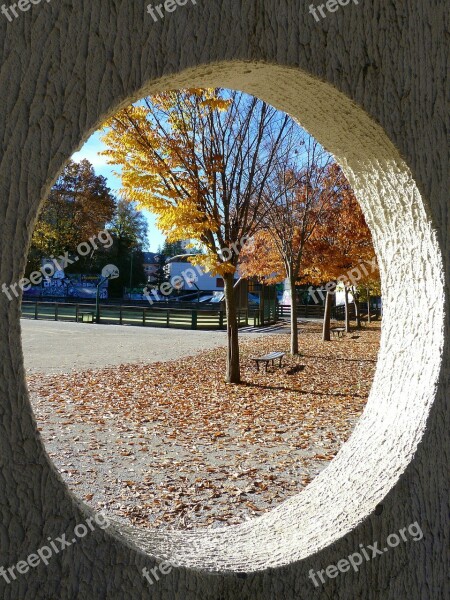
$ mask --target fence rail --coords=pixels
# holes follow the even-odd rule
[[[323,318],[324,314],[324,307],[320,305],[297,305],[297,316],[300,318]],[[279,316],[282,318],[290,318],[291,307],[288,305],[279,305],[278,310]]]
[[[139,326],[187,329],[221,330],[226,328],[227,324],[226,313],[223,306],[212,307],[208,306],[173,307],[173,305],[161,307],[155,306],[100,304],[99,309],[99,323],[104,324],[132,325]],[[96,322],[95,304],[89,303],[75,303],[44,301],[27,301],[23,300],[21,317],[36,320],[51,320],[71,322]],[[275,323],[281,318],[290,318],[290,306],[283,305],[273,306],[265,306],[263,311],[256,307],[238,310],[238,327],[251,326],[258,327]],[[320,305],[298,305],[298,317],[322,319],[324,315],[324,307]],[[332,307],[332,318],[338,320],[345,320],[345,310],[343,306]],[[350,303],[349,307],[351,320],[355,319],[354,305]],[[363,302],[360,307],[362,316],[367,312],[367,305]],[[379,309],[373,308],[373,316],[377,319],[380,315]]]
[[[333,319],[342,321],[345,320],[345,305],[340,305],[332,308],[332,317]],[[368,310],[367,302],[358,302],[359,310],[360,314],[362,318],[367,318]],[[371,306],[371,317],[378,320],[381,316],[381,308],[378,306]],[[353,302],[349,304],[349,316],[350,320],[356,320],[356,312],[355,307]]]
[[[324,305],[297,305],[297,314],[298,318],[310,318],[323,319],[324,315]],[[342,305],[332,307],[331,314],[332,319],[339,320],[345,320],[345,306]],[[278,312],[280,318],[289,318],[290,316],[291,307],[286,305],[279,305]],[[356,314],[354,303],[352,301],[349,305],[349,317],[351,320],[355,320]],[[359,303],[360,315],[367,315],[367,303],[363,302]],[[379,318],[381,309],[372,307],[371,313],[375,318]]]
[[[182,308],[149,307],[99,304],[99,323],[104,324],[128,325],[154,327],[185,329],[223,330],[227,325],[226,312],[222,309]],[[96,322],[95,306],[91,303],[70,303],[30,301],[23,301],[21,317],[36,320],[50,320],[72,322]],[[252,309],[238,310],[238,326],[242,327],[250,325],[257,326],[276,322],[277,317],[275,308],[269,308],[262,317],[258,309]]]

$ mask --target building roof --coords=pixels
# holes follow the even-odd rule
[[[170,258],[166,260],[166,264],[175,263],[185,263],[189,262],[189,259],[198,256],[198,254],[192,253],[190,254],[184,254],[175,256]]]

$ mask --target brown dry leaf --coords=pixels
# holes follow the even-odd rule
[[[216,527],[224,523],[235,524],[268,510],[301,491],[333,457],[348,438],[366,403],[375,370],[379,341],[379,324],[363,329],[356,340],[349,337],[323,344],[320,339],[320,324],[309,323],[300,327],[300,357],[286,356],[283,368],[257,372],[249,357],[275,350],[289,351],[289,335],[241,338],[243,386],[228,386],[223,383],[225,348],[207,351],[188,358],[164,363],[123,365],[97,370],[51,376],[31,375],[28,381],[37,420],[48,449],[69,486],[78,486],[88,503],[96,498],[95,505],[143,527],[168,528]],[[67,465],[77,474],[83,473],[86,479],[81,486],[69,476]]]

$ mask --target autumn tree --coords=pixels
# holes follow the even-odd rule
[[[244,254],[241,272],[247,276],[256,276],[270,282],[284,279],[289,281],[291,293],[291,354],[299,354],[296,285],[300,278],[304,256],[315,230],[327,217],[327,211],[340,202],[342,192],[348,184],[339,167],[315,140],[305,134],[297,145],[297,152],[286,160],[278,162],[276,176],[270,181],[264,197],[262,229],[250,250]],[[262,252],[261,244],[265,246]]]
[[[108,227],[114,243],[108,254],[109,261],[116,265],[119,269],[120,276],[109,283],[111,294],[117,296],[122,296],[124,287],[145,283],[143,252],[148,244],[147,234],[148,224],[144,214],[136,208],[136,203],[119,198],[114,215]]]
[[[348,332],[350,327],[348,295],[349,291],[353,291],[355,295],[355,308],[358,326],[360,322],[358,304],[358,284],[374,285],[379,276],[371,234],[359,204],[348,182],[341,190],[339,202],[333,204],[327,212],[326,216],[317,228],[309,246],[309,257],[305,266],[305,274],[309,282],[318,285],[326,283],[327,296],[326,298],[323,337],[324,341],[330,341],[330,329],[331,303],[337,286],[340,282],[344,287],[345,306],[345,328]]]
[[[371,234],[361,209],[352,191],[348,190],[343,197],[342,202],[332,224],[334,233],[329,251],[332,255],[332,260],[335,270],[340,270],[340,280],[344,288],[345,312],[345,329],[348,333],[350,329],[349,296],[349,291],[353,291],[354,295],[355,314],[358,327],[360,327],[360,319],[357,286],[357,282],[366,277],[367,268],[364,263],[370,263],[375,257]]]
[[[80,163],[69,161],[53,186],[48,197],[43,205],[34,230],[28,263],[27,272],[38,267],[41,259],[60,254],[75,248],[82,242],[97,234],[103,230],[114,214],[115,206],[115,200],[106,184],[106,179],[96,174],[90,162],[83,159]],[[80,270],[83,266],[81,262],[76,266]]]
[[[371,296],[381,296],[381,285],[379,267],[374,254],[371,262],[364,261],[359,268],[353,271],[358,273],[357,277],[353,276],[349,283],[355,307],[356,322],[358,330],[361,326],[361,319],[360,302],[367,302],[367,319],[370,324],[371,320]]]
[[[226,382],[240,384],[240,370],[237,313],[234,282],[241,246],[259,229],[264,192],[268,182],[273,176],[276,163],[294,124],[290,118],[260,100],[242,93],[215,89],[196,89],[162,93],[122,110],[106,123],[104,140],[108,147],[109,163],[121,165],[123,193],[158,215],[158,225],[170,241],[192,240],[200,244],[205,253],[196,256],[196,263],[224,279],[228,339]]]
[[[361,291],[362,300],[367,302],[367,317],[369,324],[372,318],[371,303],[372,297],[380,297],[382,294],[382,290],[380,274],[378,269],[378,273],[375,278],[364,283],[363,287]],[[378,310],[377,312],[377,319],[378,317]]]

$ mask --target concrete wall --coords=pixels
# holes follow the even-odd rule
[[[6,600],[127,599],[231,600],[402,599],[444,599],[449,545],[448,436],[450,230],[448,196],[445,84],[447,54],[443,44],[448,27],[444,1],[356,0],[317,20],[308,12],[309,0],[196,0],[155,22],[141,0],[53,0],[31,6],[10,21],[0,13],[0,255],[0,282],[15,283],[23,274],[29,241],[40,203],[66,161],[106,117],[125,104],[153,91],[189,86],[229,86],[255,94],[290,113],[337,158],[352,183],[372,230],[381,265],[384,293],[384,328],[377,372],[368,405],[352,437],[329,467],[302,493],[269,514],[247,524],[218,531],[188,534],[152,534],[112,527],[91,534],[10,583],[0,576],[0,597]],[[19,303],[0,294],[0,565],[11,566],[65,532],[69,539],[74,527],[86,519],[90,511],[67,491],[44,450],[29,404],[20,339]],[[380,542],[416,520],[424,532],[423,540],[401,544],[316,588],[307,572],[321,570],[365,546]],[[144,566],[150,568],[164,556],[180,564],[151,587],[139,572]]]

